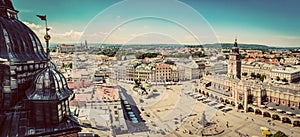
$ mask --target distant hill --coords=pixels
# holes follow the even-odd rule
[[[275,49],[279,49],[277,50],[281,49],[290,50],[299,49],[300,47],[277,47],[264,45],[258,44],[238,44],[239,48],[242,49],[257,49],[262,50]],[[218,43],[214,44],[204,44],[203,47],[212,48],[219,48],[221,47],[227,49],[225,48],[230,49],[231,49],[233,45],[233,43]]]
[[[165,47],[182,46],[187,47],[202,48],[200,47],[209,48],[221,48],[219,47],[231,49],[233,45],[233,43],[214,43],[216,44],[211,44],[195,45],[191,45],[185,44],[187,45],[173,44],[131,44],[127,45],[115,44],[103,44],[101,45],[104,46],[124,46],[141,47],[139,48],[146,47],[154,47],[152,46]],[[277,47],[264,45],[258,44],[242,44],[238,43],[238,45],[240,48],[241,49],[258,49],[262,50],[273,49],[286,49],[288,50],[299,49],[300,47],[281,47],[275,46]],[[58,43],[50,43],[50,48],[56,48],[58,44],[59,46],[60,44]],[[87,45],[92,46],[100,46],[101,44],[97,43],[90,43]],[[74,43],[75,46],[80,46],[80,43]]]
[[[242,49],[262,49],[260,50],[269,49],[276,49],[276,47],[272,47],[264,45],[254,44],[238,44],[238,46]],[[222,43],[221,46],[222,44],[222,48],[232,48],[233,44],[231,43]]]

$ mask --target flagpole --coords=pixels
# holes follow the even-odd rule
[[[47,19],[45,19],[45,23],[46,29],[45,27],[46,33],[46,34],[44,38],[45,38],[46,44],[46,48],[47,58],[49,62],[50,60],[50,52],[49,45],[50,35],[48,35],[48,28],[47,23]]]
[[[46,29],[45,27],[46,31],[46,35],[48,35],[48,28],[47,24],[47,20],[46,18],[45,23]]]
[[[46,51],[47,61],[48,61],[47,65],[50,66],[50,57],[49,53],[50,53],[49,45],[49,41],[51,38],[49,34],[48,33],[49,30],[48,27],[46,15],[35,15],[38,17],[43,21],[45,21],[45,25],[46,29],[45,27],[46,33],[44,37],[46,44]]]

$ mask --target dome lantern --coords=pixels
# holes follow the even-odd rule
[[[73,92],[73,91],[68,88],[66,80],[64,76],[59,72],[55,69],[55,66],[51,66],[53,65],[52,63],[50,67],[48,67],[40,72],[37,76],[32,86],[27,92],[27,99],[32,100],[54,101],[58,101],[63,100],[69,97]]]
[[[11,0],[0,0],[0,16],[3,17],[13,19],[17,19],[17,15],[18,11],[14,9],[13,5],[12,4]]]

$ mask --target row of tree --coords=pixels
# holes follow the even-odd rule
[[[263,74],[263,75],[259,73],[256,74],[252,72],[251,75],[250,73],[251,78],[258,79],[263,82],[266,78],[266,75]],[[241,74],[244,76],[247,76],[248,74],[249,73],[245,72]]]
[[[289,81],[285,78],[281,79],[278,75],[276,78],[277,82],[278,81],[282,80],[282,82],[287,82]]]
[[[107,48],[99,49],[97,53],[95,54],[100,55],[105,55],[110,57],[114,57],[117,53],[119,49],[120,48],[114,47],[112,48]]]
[[[257,79],[258,79],[263,82],[266,78],[266,75],[262,74],[264,75],[258,74],[260,73],[255,74],[253,71],[250,75],[252,78]],[[285,78],[281,79],[278,75],[276,78],[277,81],[281,81],[280,80],[283,82],[287,82],[289,81]],[[241,74],[244,76],[247,76],[248,74],[249,73],[245,72]]]
[[[192,53],[192,57],[206,57],[208,55],[204,55],[206,54],[202,51],[198,51],[200,52],[194,52]]]
[[[136,54],[136,58],[139,59],[143,59],[147,57],[150,58],[158,57],[156,56],[160,54],[157,53],[139,53],[141,54]]]

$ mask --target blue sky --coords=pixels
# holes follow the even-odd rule
[[[19,19],[34,30],[38,36],[43,37],[43,23],[34,15],[39,14],[46,14],[51,28],[52,42],[67,43],[81,42],[84,38],[91,42],[120,43],[185,43],[192,44],[220,42],[233,42],[237,36],[240,43],[251,43],[264,44],[272,46],[300,46],[300,20],[299,16],[300,10],[300,1],[296,0],[284,0],[275,2],[272,0],[253,0],[249,1],[231,0],[181,0],[183,1],[167,0],[162,1],[156,0],[130,0],[126,1],[108,0],[26,0],[26,2],[18,0],[13,0],[15,9],[19,10]],[[124,23],[135,18],[139,18],[128,23]],[[156,18],[147,18],[150,16]]]

